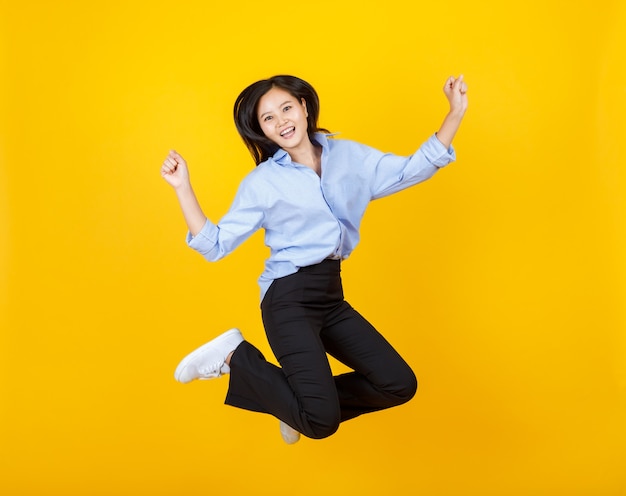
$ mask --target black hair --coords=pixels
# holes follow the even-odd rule
[[[257,81],[243,90],[236,100],[234,107],[234,118],[237,129],[257,165],[271,157],[280,148],[276,144],[265,136],[258,121],[257,109],[260,98],[274,87],[280,88],[288,92],[300,102],[304,99],[306,103],[308,132],[309,137],[313,142],[313,135],[317,132],[328,132],[325,128],[318,128],[319,106],[319,99],[316,91],[310,84],[303,80],[294,76],[284,75],[277,75],[268,79]]]

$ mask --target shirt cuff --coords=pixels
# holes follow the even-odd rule
[[[435,133],[422,145],[422,151],[428,160],[435,166],[439,168],[443,167],[456,160],[456,156],[455,151],[452,145],[446,149],[446,147],[440,142]]]
[[[218,238],[217,234],[218,228],[208,220],[207,220],[201,230],[196,236],[192,236],[190,232],[187,233],[186,240],[188,246],[193,249],[202,252],[204,248],[208,248],[214,246]]]

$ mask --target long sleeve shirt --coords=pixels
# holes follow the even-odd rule
[[[263,228],[265,232],[265,243],[271,251],[259,280],[262,298],[274,279],[296,273],[300,267],[316,264],[327,258],[347,259],[358,243],[361,220],[370,201],[402,190],[432,177],[438,169],[455,160],[455,153],[452,147],[448,149],[433,135],[411,156],[403,157],[381,152],[368,146],[351,141],[339,139],[330,139],[319,132],[314,138],[322,148],[320,177],[310,168],[292,161],[288,153],[281,148],[270,158],[256,167],[241,182],[230,209],[217,224],[207,221],[201,231],[194,237],[187,235],[187,244],[210,261],[215,261],[230,253],[257,230]]]

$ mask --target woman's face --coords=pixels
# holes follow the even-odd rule
[[[262,130],[266,137],[282,148],[288,151],[310,143],[308,136],[308,128],[306,103],[303,98],[301,102],[285,89],[274,87],[260,98],[257,109],[257,117]]]

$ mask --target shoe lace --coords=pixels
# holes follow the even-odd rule
[[[216,362],[211,364],[206,364],[199,368],[198,369],[199,380],[216,378],[222,376],[221,368],[224,364],[221,362]]]

